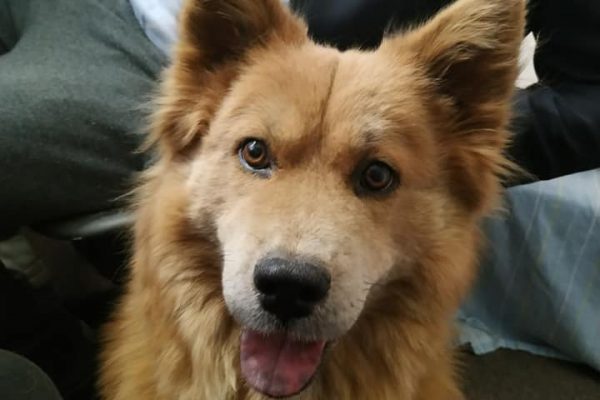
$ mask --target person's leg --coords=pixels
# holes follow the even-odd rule
[[[60,400],[61,396],[47,375],[38,367],[28,360],[16,354],[0,349],[0,397],[4,400]]]
[[[146,37],[138,24],[127,0],[29,0],[30,6],[27,26],[17,46],[1,58],[0,67],[0,147],[0,187],[4,188],[0,197],[0,231],[10,232],[16,227],[119,206],[114,200],[128,190],[134,173],[144,167],[145,157],[134,153],[142,139],[140,133],[144,117],[141,107],[149,98],[165,58]]]

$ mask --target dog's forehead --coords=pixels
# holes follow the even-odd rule
[[[349,137],[358,144],[382,142],[406,141],[411,139],[411,135],[419,135],[428,128],[424,125],[428,119],[425,107],[422,86],[417,69],[409,61],[394,59],[378,51],[371,52],[350,51],[339,54],[339,60],[327,104],[327,111],[324,115],[323,124],[326,131],[334,138],[338,136]]]
[[[224,108],[226,130],[237,136],[257,136],[266,138],[280,153],[283,159],[302,159],[306,152],[313,154],[317,145],[330,155],[332,150],[350,158],[368,146],[386,147],[391,151],[416,143],[423,143],[422,137],[427,130],[425,110],[415,69],[409,62],[395,60],[380,52],[340,51],[312,44],[308,44],[300,47],[272,49],[255,53],[232,90]]]
[[[230,120],[242,120],[244,124],[254,124],[261,125],[263,130],[274,133],[282,139],[295,137],[305,132],[314,130],[316,124],[320,124],[338,59],[337,51],[313,45],[291,48],[283,47],[273,50],[255,52],[246,67],[242,72],[239,79],[231,90],[229,98],[224,107]]]
[[[251,104],[261,117],[269,119],[266,123],[285,138],[296,139],[305,135],[330,135],[343,134],[345,138],[360,141],[389,138],[390,134],[401,141],[403,133],[421,129],[417,125],[427,120],[416,69],[410,63],[392,59],[381,53],[356,51],[340,52],[334,49],[311,45],[300,48],[268,53],[252,69],[246,90],[251,99],[239,103],[246,107]]]

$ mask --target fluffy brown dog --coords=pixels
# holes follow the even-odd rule
[[[523,31],[524,7],[522,0],[460,0],[420,28],[386,39],[377,51],[343,51],[317,45],[307,37],[305,25],[276,0],[188,0],[182,15],[179,46],[172,67],[168,70],[152,131],[161,157],[139,189],[132,276],[123,302],[108,330],[101,383],[105,400],[258,399],[293,396],[298,399],[454,400],[462,397],[454,376],[451,344],[453,315],[474,276],[479,238],[478,221],[496,205],[500,191],[499,177],[509,165],[502,154],[508,137],[506,129]]]

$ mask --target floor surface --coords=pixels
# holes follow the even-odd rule
[[[570,363],[535,356],[521,352],[503,350],[483,356],[464,355],[465,369],[463,374],[465,381],[465,391],[469,400],[600,400],[600,373],[586,367]]]

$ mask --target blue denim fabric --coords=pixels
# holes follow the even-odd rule
[[[484,228],[489,242],[483,260],[478,283],[458,314],[461,344],[470,343],[477,353],[485,353],[500,348],[525,350],[536,354],[584,362],[600,371],[600,169],[509,189],[506,198],[506,212],[485,222]]]

